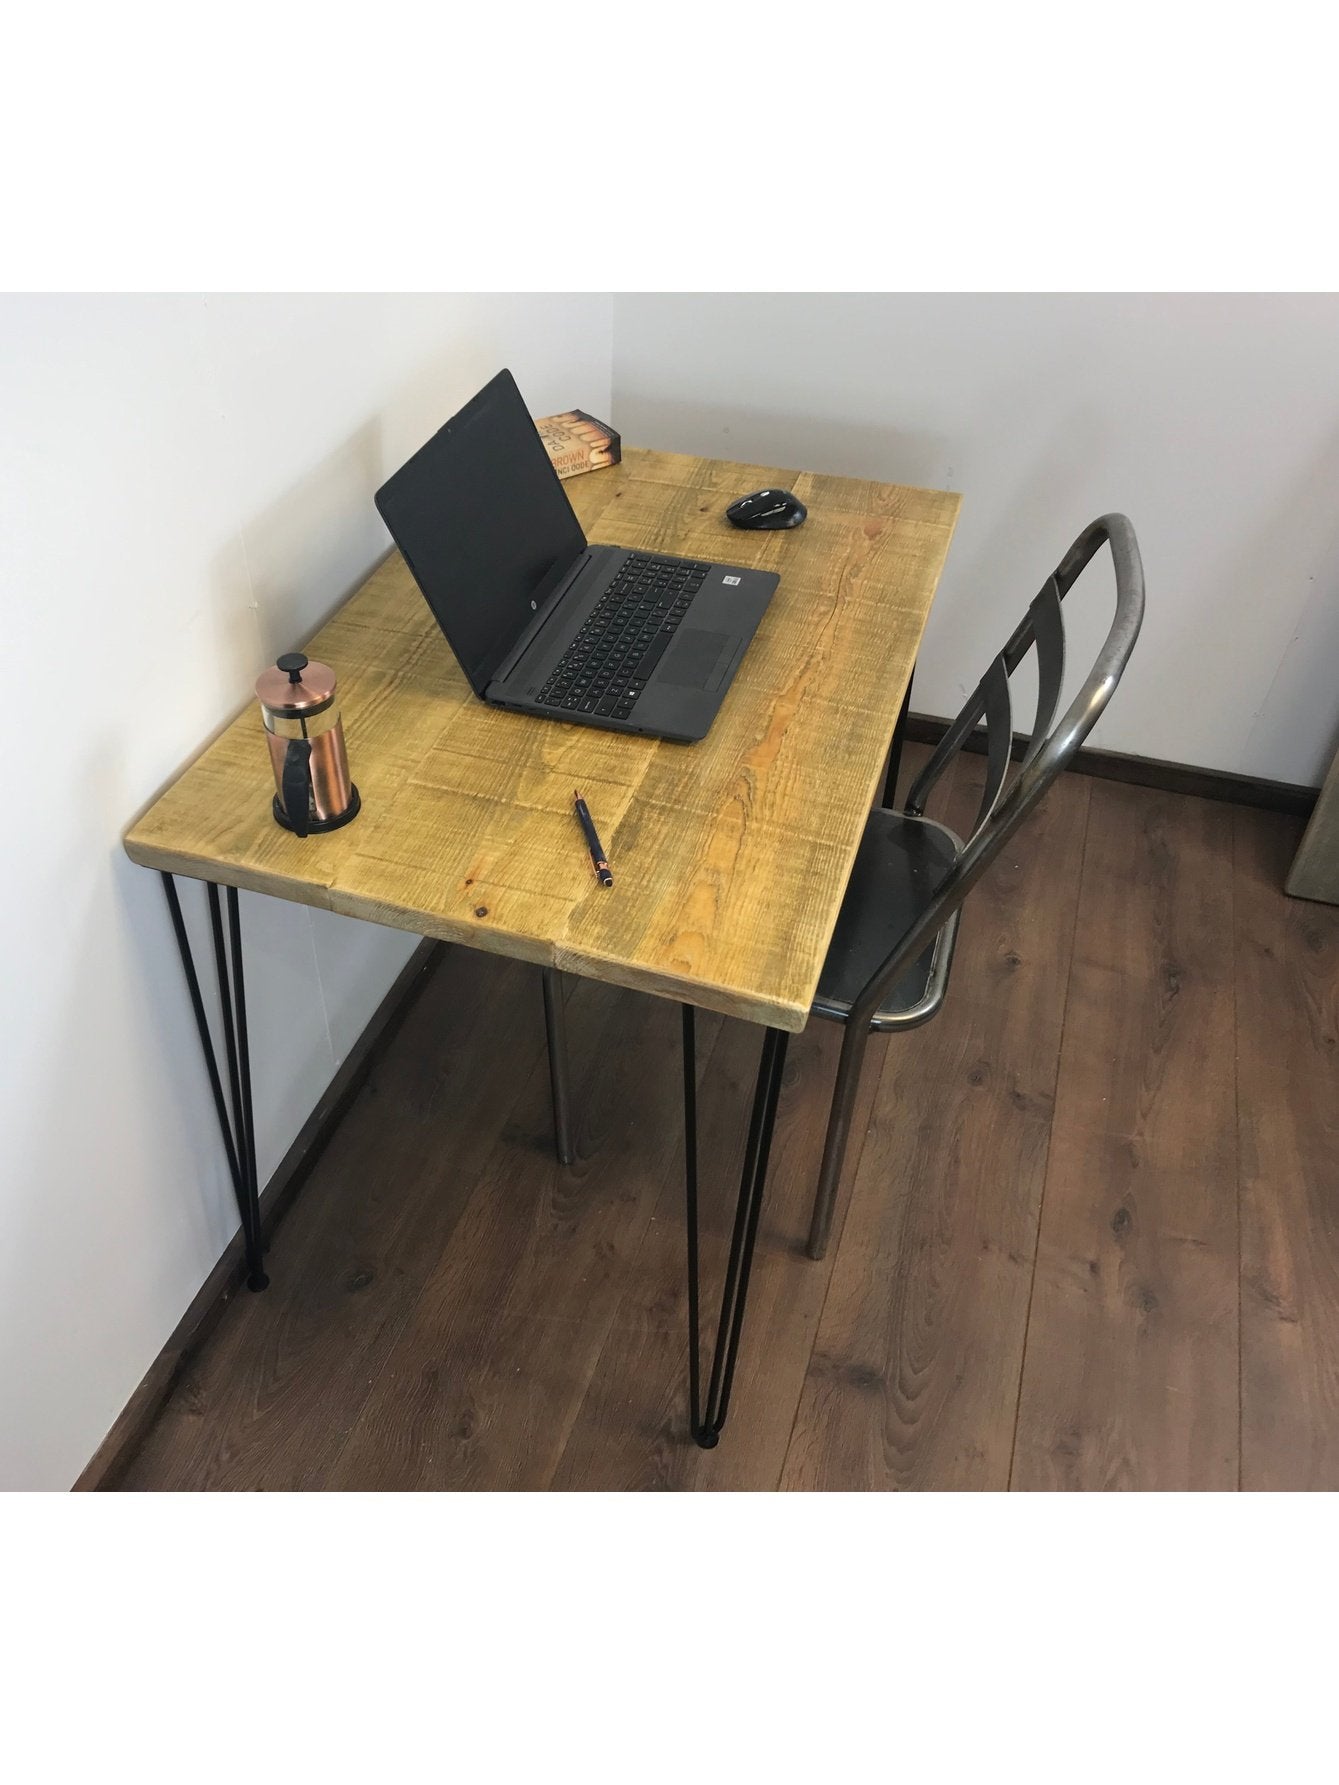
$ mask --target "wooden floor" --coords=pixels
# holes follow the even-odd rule
[[[821,1265],[802,1252],[840,1032],[820,1022],[792,1041],[731,1419],[717,1451],[688,1443],[677,1007],[589,982],[573,984],[567,1006],[580,1156],[568,1171],[554,1166],[537,970],[452,950],[384,1056],[273,1242],[270,1291],[231,1303],[118,1484],[133,1489],[1336,1489],[1339,1479],[1339,909],[1287,900],[1280,889],[1301,825],[1269,814],[1069,775],[967,904],[946,1011],[926,1029],[872,1044],[833,1246]],[[710,1016],[699,1023],[706,1268],[719,1280],[759,1045],[758,1031]],[[981,762],[959,760],[943,816],[965,827]]]

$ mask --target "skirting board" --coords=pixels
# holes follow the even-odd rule
[[[1080,749],[1069,767],[1075,772],[1152,788],[1306,817],[1312,814],[1320,789],[1085,747]],[[915,713],[908,715],[906,731],[907,740],[936,745],[948,730],[949,720]],[[969,738],[964,748],[980,753],[985,750],[984,732]],[[1013,751],[1015,760],[1024,753],[1028,739],[1015,733]]]
[[[259,1197],[265,1241],[295,1198],[378,1059],[443,958],[448,945],[425,939],[406,963]],[[110,1490],[137,1450],[195,1350],[203,1342],[246,1279],[240,1230],[203,1284],[167,1342],[74,1485],[74,1491]]]
[[[294,1198],[381,1053],[441,959],[446,945],[424,941],[406,965],[261,1195],[262,1220],[267,1236]],[[113,1488],[196,1349],[202,1343],[245,1280],[240,1232],[193,1300],[185,1315],[76,1483],[76,1492]],[[1320,790],[1092,749],[1082,749],[1071,766],[1076,772],[1308,817]],[[934,745],[944,736],[949,721],[911,713],[905,730],[908,740]],[[968,740],[967,749],[983,749],[984,738]],[[1015,753],[1020,756],[1027,740],[1015,737]]]

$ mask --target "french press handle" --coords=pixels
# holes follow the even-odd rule
[[[300,837],[306,837],[309,833],[311,782],[310,760],[312,748],[311,739],[298,738],[288,740],[283,766],[282,783],[283,805],[294,833]]]

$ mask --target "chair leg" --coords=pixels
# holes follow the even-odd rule
[[[845,1028],[815,1200],[807,1249],[811,1259],[821,1260],[826,1253],[844,1159],[859,1086],[861,1069],[870,1030],[849,1024]]]
[[[556,969],[542,969],[542,983],[554,1124],[554,1141],[557,1160],[562,1166],[570,1165],[572,1157],[570,1109],[568,1082],[566,1037],[561,976]]]

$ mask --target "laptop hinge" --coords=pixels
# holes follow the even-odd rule
[[[505,682],[557,612],[583,572],[593,561],[593,552],[588,548],[582,553],[557,585],[543,607],[528,624],[520,638],[495,671],[491,679],[496,682]]]

